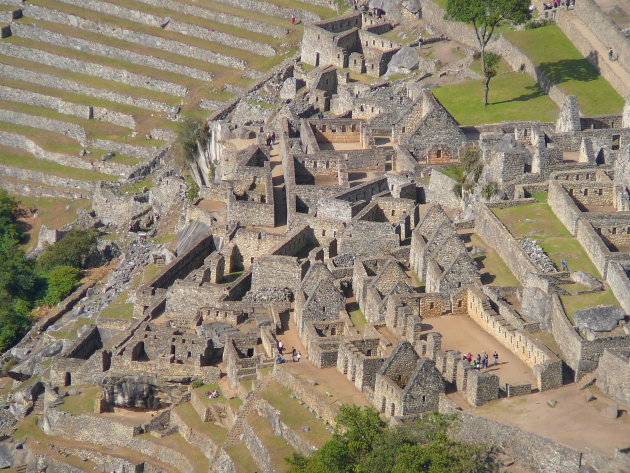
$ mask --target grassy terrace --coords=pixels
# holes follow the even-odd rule
[[[550,79],[567,93],[577,95],[581,109],[586,115],[594,115],[620,113],[624,103],[622,98],[599,73],[593,65],[581,55],[579,51],[556,25],[551,25],[543,27],[527,30],[504,32],[504,36],[531,58],[534,63],[541,68]]]
[[[264,390],[260,392],[261,397],[269,402],[272,406],[280,411],[281,420],[296,433],[315,446],[320,447],[331,437],[331,433],[325,428],[325,424],[314,416],[305,406],[300,404],[298,400],[290,397],[292,390],[283,386],[276,382],[273,382]],[[303,432],[303,427],[309,427],[309,432]]]
[[[242,442],[237,444],[225,447],[225,450],[234,462],[238,473],[250,473],[258,470],[258,468],[251,455],[247,447]]]
[[[116,299],[101,312],[100,318],[111,319],[120,319],[127,320],[133,318],[133,303],[127,303],[126,301],[129,294],[125,291],[120,294]]]
[[[461,125],[472,125],[512,120],[538,120],[547,122],[556,120],[558,108],[552,100],[541,90],[533,79],[524,73],[512,72],[503,72],[491,80],[488,106],[483,107],[483,80],[466,81],[443,86],[433,89],[434,94]]]
[[[209,463],[206,457],[202,453],[201,451],[190,444],[178,434],[173,434],[160,438],[155,437],[150,434],[143,434],[138,437],[156,444],[162,446],[169,448],[178,452],[186,457],[191,463],[193,467],[193,473],[207,473],[209,469]]]
[[[546,202],[546,194],[538,194],[540,202],[503,209],[493,209],[494,213],[506,226],[515,238],[527,237],[537,241],[559,269],[563,260],[567,261],[569,270],[588,272],[601,279],[601,276],[580,244],[557,218]],[[576,294],[579,289],[584,289],[575,284],[571,284],[564,287],[573,294],[561,297],[566,312],[569,317],[577,310],[586,307],[611,304],[619,305],[612,292],[607,286],[604,291],[588,294]]]
[[[79,389],[80,394],[65,397],[62,404],[58,405],[59,409],[63,410],[71,414],[85,414],[94,412],[94,403],[98,394],[100,393],[101,389],[97,386],[93,386],[83,387],[79,386],[72,389]]]
[[[249,424],[254,432],[259,438],[268,451],[272,463],[279,473],[283,473],[289,471],[289,464],[284,460],[296,451],[289,445],[285,439],[274,434],[268,421],[254,414],[248,417]]]
[[[495,250],[476,234],[469,234],[469,244],[485,250],[485,254],[475,255],[471,255],[480,267],[481,279],[481,283],[493,286],[520,286],[519,282]]]
[[[25,169],[34,170],[62,177],[78,179],[86,181],[116,180],[117,176],[109,175],[94,171],[61,165],[51,161],[43,160],[37,158],[23,151],[0,145],[0,164]],[[0,129],[4,129],[4,124],[0,122]]]
[[[26,196],[20,196],[18,199],[22,208],[29,207],[34,207],[38,209],[37,217],[30,219],[26,222],[22,223],[22,229],[27,235],[27,239],[23,244],[23,248],[28,249],[37,245],[39,232],[41,225],[45,225],[50,228],[59,228],[69,223],[74,220],[79,209],[87,209],[91,208],[91,201],[87,199],[71,199],[47,197],[42,198]]]
[[[179,405],[176,409],[177,412],[188,426],[204,435],[206,435],[218,443],[224,443],[227,437],[227,430],[219,425],[209,422],[203,422],[189,403]]]

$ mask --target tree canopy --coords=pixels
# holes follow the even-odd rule
[[[481,52],[482,68],[484,79],[484,105],[488,105],[488,94],[490,79],[486,54],[485,50],[497,27],[506,22],[517,24],[525,22],[530,16],[528,10],[531,0],[448,0],[445,19],[467,23],[473,26]]]
[[[94,229],[74,229],[63,236],[57,243],[47,246],[38,259],[38,264],[42,271],[47,272],[57,266],[71,266],[76,268],[83,269],[94,263],[98,262],[98,252],[97,247],[98,235],[98,231]]]
[[[310,457],[296,454],[287,459],[291,473],[367,473],[371,472],[388,473],[482,473],[491,471],[492,461],[488,459],[488,449],[484,446],[474,446],[450,440],[447,434],[448,429],[454,427],[454,418],[442,415],[436,412],[427,414],[418,422],[389,429],[374,408],[362,408],[355,406],[343,406],[337,418],[337,427],[332,438]]]

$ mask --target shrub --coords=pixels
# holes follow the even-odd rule
[[[198,388],[202,387],[204,385],[203,381],[202,381],[198,379],[194,379],[191,383],[191,387],[195,389]]]
[[[83,270],[92,264],[98,262],[98,256],[97,243],[99,232],[94,229],[76,229],[70,231],[65,235],[56,243],[46,247],[40,256],[38,262],[40,268],[45,274],[56,266],[72,266]]]
[[[190,202],[194,201],[199,197],[199,193],[200,189],[196,182],[191,178],[187,178],[186,181],[188,186],[187,187],[187,197]]]
[[[201,120],[195,120],[191,118],[186,118],[180,125],[179,133],[173,149],[175,157],[180,164],[187,164],[194,161],[199,145],[205,145],[209,135],[206,123]]]
[[[554,21],[550,19],[542,19],[538,20],[532,20],[528,21],[525,25],[525,29],[534,29],[550,25],[554,23]]]
[[[72,293],[79,284],[80,278],[80,270],[71,266],[62,265],[55,267],[48,272],[46,276],[47,282],[48,283],[46,293],[43,300],[44,303],[50,305],[55,305]]]

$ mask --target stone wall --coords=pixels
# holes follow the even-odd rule
[[[608,266],[607,275],[606,280],[618,301],[620,306],[628,313],[630,313],[630,279],[628,275],[630,274],[630,265],[623,265],[619,262],[611,261]]]
[[[263,399],[256,400],[256,409],[260,417],[262,417],[268,421],[275,436],[284,438],[295,450],[304,455],[309,455],[318,448],[314,445],[306,441],[297,433],[281,420],[281,411],[276,409]]]
[[[504,450],[511,456],[518,459],[518,463],[540,473],[577,473],[581,465],[581,453],[540,435],[513,427],[485,418],[453,409],[443,409],[441,404],[441,409],[456,415],[458,420],[450,434],[454,439],[469,443],[484,443],[488,445],[494,445]]]
[[[605,349],[600,359],[596,373],[597,381],[597,386],[612,397],[624,404],[630,405],[630,348],[622,348],[618,349]]]
[[[572,234],[575,236],[577,232],[577,227],[578,219],[581,217],[582,213],[573,200],[566,191],[562,184],[556,180],[550,180],[549,184],[548,199],[547,203],[553,211],[556,216]]]
[[[442,206],[450,208],[461,209],[463,205],[462,200],[457,197],[453,192],[453,188],[455,184],[455,180],[447,176],[438,170],[431,173],[427,195],[427,201],[440,204]]]
[[[208,460],[212,461],[217,451],[218,446],[209,435],[205,435],[205,434],[188,425],[176,409],[172,409],[170,415],[170,423],[171,427],[177,427],[178,433],[190,444],[199,449]]]
[[[109,80],[132,86],[140,87],[179,97],[185,97],[188,91],[187,87],[167,81],[157,79],[116,68],[47,52],[42,50],[21,46],[14,43],[1,42],[0,47],[0,53],[5,55],[46,65],[53,64],[60,68]]]
[[[23,81],[43,86],[66,91],[126,105],[137,107],[143,109],[169,113],[176,113],[179,107],[170,105],[156,100],[139,97],[135,97],[121,93],[92,87],[79,82],[40,72],[26,69],[6,64],[3,64],[3,76],[9,78],[16,80]]]
[[[42,116],[31,115],[11,110],[0,109],[0,120],[18,125],[41,129],[67,136],[71,138],[83,146],[87,146],[87,135],[84,129],[80,126],[73,123],[66,122]]]
[[[47,186],[53,186],[73,189],[69,192],[73,195],[91,196],[96,184],[93,182],[57,176],[48,173],[0,164],[0,176],[26,181],[43,184]]]

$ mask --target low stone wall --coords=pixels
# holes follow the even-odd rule
[[[88,199],[92,197],[92,193],[88,191],[82,191],[69,188],[59,188],[36,184],[28,181],[14,180],[4,178],[6,179],[0,179],[0,188],[12,194],[36,197],[58,197],[72,199]]]
[[[41,116],[30,115],[16,111],[0,109],[0,121],[11,123],[18,125],[41,129],[67,136],[73,139],[83,146],[87,146],[87,135],[84,129],[80,126],[75,124]]]
[[[93,147],[107,150],[111,150],[124,155],[134,157],[140,159],[151,159],[156,157],[162,150],[155,147],[148,147],[132,145],[115,141],[99,139],[94,139],[91,143]]]
[[[50,174],[32,170],[0,164],[0,176],[9,177],[15,179],[38,183],[48,186],[65,187],[63,188],[75,189],[74,193],[78,192],[89,196],[95,187],[95,183],[91,182],[57,176]]]
[[[335,419],[338,413],[338,409],[335,405],[330,403],[330,400],[306,383],[298,378],[287,370],[283,369],[282,365],[275,364],[272,374],[277,382],[294,391],[300,399],[313,409],[313,411],[327,423],[334,426],[336,424]]]
[[[216,10],[212,10],[199,6],[181,3],[174,0],[139,0],[143,3],[161,8],[165,8],[184,13],[191,16],[203,18],[257,33],[272,36],[276,38],[281,38],[287,35],[288,31],[286,28],[257,21],[256,19],[233,15]]]
[[[179,434],[190,444],[199,449],[208,460],[212,461],[217,451],[218,445],[207,435],[203,434],[187,424],[180,415],[176,409],[171,410],[170,418],[171,426],[177,427]]]
[[[63,47],[70,47],[88,53],[124,61],[161,70],[166,70],[174,73],[204,81],[209,81],[213,78],[212,74],[202,70],[182,65],[145,54],[139,54],[134,52],[105,45],[96,42],[70,36],[43,29],[34,24],[22,23],[16,23],[12,28],[14,35]],[[37,18],[42,20],[53,21],[49,18]],[[54,15],[38,15],[42,17],[49,17]],[[32,9],[29,13],[33,13]]]
[[[24,81],[43,86],[96,98],[126,105],[137,107],[141,109],[157,111],[169,113],[176,113],[179,107],[169,105],[159,101],[155,100],[132,96],[102,89],[98,89],[75,81],[44,73],[26,69],[6,64],[4,64],[0,70],[0,76],[16,80]]]
[[[293,448],[304,455],[308,455],[317,449],[316,446],[311,444],[304,440],[301,436],[288,426],[281,420],[281,415],[280,411],[276,409],[263,399],[256,400],[256,408],[259,415],[267,420],[270,424],[274,434],[285,439]]]
[[[291,8],[283,7],[275,3],[268,2],[263,0],[217,0],[221,3],[229,5],[234,7],[248,10],[266,15],[289,19],[294,16],[303,23],[308,23],[317,21],[320,19],[315,13],[297,8]]]
[[[69,57],[51,53],[42,50],[20,46],[13,43],[1,42],[0,47],[0,53],[5,55],[46,65],[55,64],[56,67],[105,79],[110,80],[131,86],[139,87],[179,97],[187,96],[188,88],[179,84],[156,79],[127,71],[91,62],[76,59]]]
[[[244,420],[242,439],[259,469],[264,473],[277,473],[277,471],[274,467],[270,454],[266,447],[257,435],[247,420]]]
[[[485,418],[446,407],[441,403],[440,410],[456,415],[458,421],[456,426],[451,429],[450,436],[456,440],[471,443],[483,443],[496,446],[507,452],[511,456],[518,459],[518,463],[539,473],[577,473],[581,465],[581,452],[565,446],[545,437]]]
[[[562,186],[562,184],[555,180],[550,180],[548,194],[548,204],[556,216],[572,234],[575,236],[577,232],[577,225],[578,219],[583,215],[573,200]]]
[[[628,313],[630,313],[630,279],[623,266],[619,262],[611,261],[608,266],[607,275],[606,280],[622,308]]]
[[[245,69],[246,63],[242,60],[177,41],[121,28],[108,27],[98,22],[98,30],[118,38],[171,52],[225,66],[240,69]],[[158,17],[112,4],[104,4],[95,0],[63,0],[64,3],[84,8],[111,16],[151,25],[159,28],[164,22],[164,17],[156,21],[151,21]],[[77,23],[78,27],[85,23]],[[28,8],[24,14],[28,15]]]

